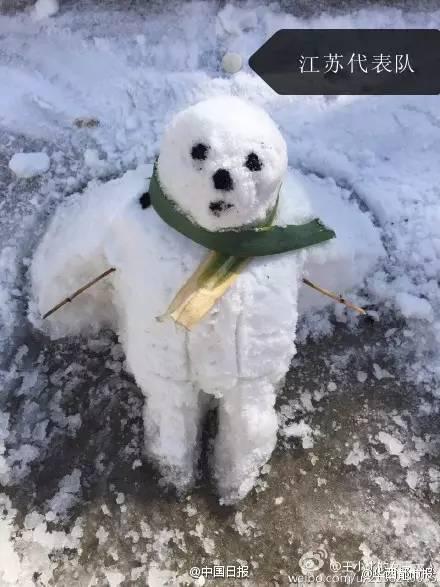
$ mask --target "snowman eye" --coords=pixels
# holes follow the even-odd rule
[[[258,155],[253,152],[252,152],[250,153],[249,153],[246,160],[245,165],[250,171],[260,171],[262,167],[262,164],[258,156]]]
[[[194,145],[191,150],[191,157],[196,160],[205,160],[207,157],[208,147],[201,143],[197,143],[199,144]]]

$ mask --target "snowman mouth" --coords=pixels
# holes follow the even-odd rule
[[[209,207],[209,208],[211,212],[214,216],[218,217],[223,213],[233,207],[234,207],[234,205],[230,203],[228,203],[224,200],[218,200],[210,202]]]

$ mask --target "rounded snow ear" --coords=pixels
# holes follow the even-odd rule
[[[148,191],[141,195],[141,196],[139,199],[140,204],[142,208],[143,209],[147,209],[151,204],[151,199]]]

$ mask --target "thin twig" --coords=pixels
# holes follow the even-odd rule
[[[314,289],[322,294],[331,298],[335,301],[339,303],[343,304],[348,307],[363,315],[367,315],[367,311],[360,307],[352,303],[347,300],[341,295],[336,294],[326,289],[321,287],[307,279],[303,277],[303,282],[310,287]]]
[[[66,304],[71,302],[78,296],[102,279],[116,271],[116,268],[110,268],[77,290],[72,294],[64,299],[52,308],[45,314],[43,316],[43,320],[57,311]],[[323,288],[307,279],[303,278],[303,282],[310,287],[333,300],[346,306],[363,315],[367,315],[367,311],[360,307],[348,301],[342,296]]]
[[[62,307],[68,303],[72,302],[74,299],[96,283],[110,274],[116,271],[116,268],[110,268],[91,281],[86,284],[77,290],[72,294],[64,299],[52,308],[45,314],[43,315],[43,319],[47,318],[58,310]]]

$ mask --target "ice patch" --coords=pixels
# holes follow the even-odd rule
[[[72,473],[65,476],[59,483],[59,490],[47,503],[48,509],[58,515],[63,515],[68,511],[80,497],[81,487],[81,471],[78,469],[74,469]]]
[[[417,472],[413,470],[408,470],[407,473],[406,477],[406,481],[408,485],[412,490],[416,489],[419,483],[419,476]]]
[[[344,464],[349,465],[359,466],[359,464],[368,458],[364,450],[360,446],[360,442],[355,442],[352,449],[344,460]]]
[[[434,318],[434,312],[431,304],[425,299],[403,292],[396,294],[396,302],[397,306],[405,318],[413,318],[423,320],[429,322],[433,322]]]
[[[116,570],[105,570],[105,575],[110,587],[119,587],[121,584],[125,579],[125,575]]]
[[[377,380],[387,379],[391,379],[395,377],[390,373],[390,372],[385,369],[381,367],[376,363],[373,363],[373,371],[374,375]]]
[[[362,371],[358,371],[356,375],[357,379],[360,383],[365,383],[368,377],[368,375],[366,372]]]
[[[314,444],[313,437],[313,430],[310,425],[303,420],[293,423],[284,427],[282,430],[283,435],[286,437],[290,437],[297,438],[301,439],[302,445],[304,449],[308,449],[313,448]]]
[[[242,536],[246,537],[250,537],[253,533],[256,526],[255,523],[249,520],[248,521],[244,521],[242,512],[237,512],[234,517],[234,521],[233,526],[236,531]],[[276,505],[278,505],[282,502],[280,502]]]
[[[377,436],[378,440],[384,445],[389,454],[394,455],[399,455],[402,453],[404,446],[401,441],[396,438],[387,432],[381,431]]]

